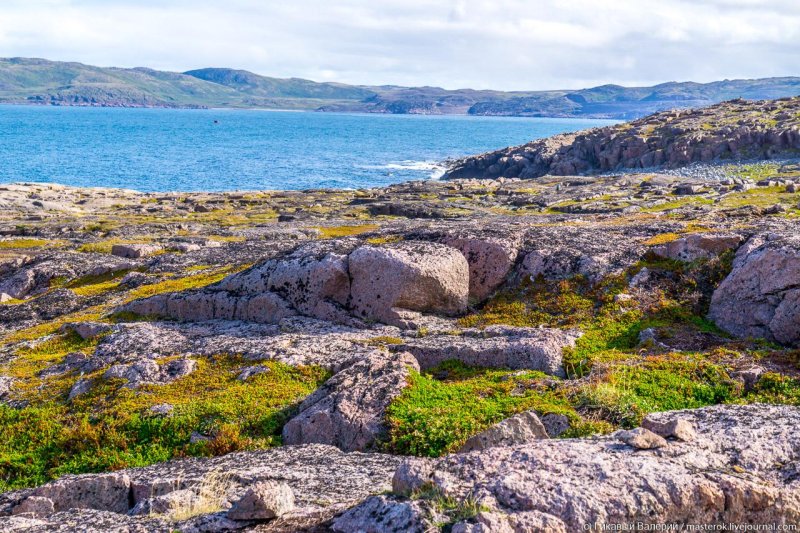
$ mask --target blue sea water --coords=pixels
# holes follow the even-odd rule
[[[119,187],[147,191],[211,191],[273,189],[352,188],[380,186],[409,180],[434,178],[441,174],[443,160],[527,142],[533,139],[610,123],[596,120],[446,116],[380,115],[240,110],[197,110],[0,106],[0,182],[50,182],[68,185]]]

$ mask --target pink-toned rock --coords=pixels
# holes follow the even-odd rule
[[[503,283],[513,267],[519,251],[519,245],[514,238],[503,239],[495,237],[460,237],[445,239],[444,243],[459,250],[466,257],[469,267],[469,294],[471,298],[480,301],[488,297]]]
[[[127,474],[109,473],[110,474],[94,475],[67,476],[36,489],[31,495],[46,498],[52,501],[56,512],[72,509],[94,509],[122,513],[127,513],[129,509],[130,478]]]
[[[384,247],[362,246],[349,255],[349,269],[351,280],[351,306],[357,316],[392,324],[401,322],[401,316],[396,309],[451,315],[466,311],[469,289],[469,266],[466,259],[458,250],[445,245],[420,241],[406,241]]]
[[[321,387],[302,402],[299,413],[283,427],[283,444],[304,444],[313,443],[334,445],[345,451],[366,450],[374,446],[375,442],[386,433],[385,410],[394,398],[406,387],[410,369],[418,369],[416,360],[408,353],[387,354],[377,351],[334,375]]]
[[[722,282],[712,295],[709,316],[719,327],[738,337],[764,338],[790,345],[800,345],[800,236],[767,235],[754,237],[737,252],[733,270]]]
[[[285,483],[273,481],[263,481],[250,486],[242,497],[236,501],[227,513],[227,517],[234,520],[268,520],[281,516],[295,509],[295,497],[291,488]]]
[[[668,243],[651,247],[650,252],[661,257],[683,261],[693,261],[699,259],[707,259],[718,256],[727,251],[737,249],[743,240],[743,236],[734,234],[712,234],[691,234]]]

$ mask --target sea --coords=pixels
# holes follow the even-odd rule
[[[441,178],[446,160],[528,142],[533,139],[609,124],[613,121],[575,119],[363,114],[246,110],[213,110],[101,108],[0,105],[0,183],[31,182],[56,183],[67,185],[126,188],[146,192],[260,190],[301,190],[319,188],[369,188],[412,180]]]

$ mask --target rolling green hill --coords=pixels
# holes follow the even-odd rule
[[[649,87],[627,87],[608,85],[576,91],[555,90],[551,91],[510,92],[469,89],[449,90],[436,87],[356,86],[334,83],[321,83],[297,78],[283,79],[262,76],[248,71],[223,68],[208,68],[179,73],[159,71],[146,68],[103,68],[76,63],[23,58],[0,59],[0,103],[81,106],[134,107],[212,107],[289,109],[407,114],[465,114],[510,116],[587,117],[629,119],[671,108],[702,107],[734,98],[763,99],[800,95],[800,77],[791,77],[750,80],[727,80],[703,84],[691,82],[671,82]]]

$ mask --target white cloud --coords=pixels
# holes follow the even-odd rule
[[[799,74],[800,40],[800,2],[789,0],[462,0],[442,1],[400,0],[294,0],[290,3],[278,0],[176,1],[137,0],[5,0],[0,17],[0,56],[33,56],[110,66],[143,66],[180,71],[212,65],[243,68],[267,75],[371,84],[392,84],[509,89],[575,88],[610,83],[632,85],[677,80],[711,81],[715,79]]]

